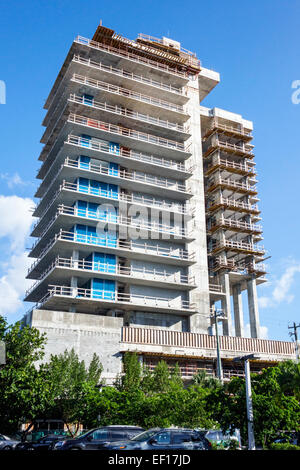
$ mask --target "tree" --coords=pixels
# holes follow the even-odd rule
[[[50,362],[41,366],[41,370],[47,387],[49,390],[49,400],[47,408],[48,417],[52,416],[53,418],[62,419],[67,427],[71,435],[75,435],[78,432],[79,426],[85,419],[85,415],[89,400],[95,391],[99,387],[101,374],[103,369],[98,357],[95,354],[88,368],[86,369],[84,361],[80,361],[73,348],[70,352],[66,350],[63,354],[57,355],[51,355]],[[72,430],[71,425],[76,426]]]
[[[45,335],[40,333],[37,329],[22,325],[20,321],[12,325],[8,325],[6,319],[0,316],[0,339],[6,342],[6,363],[0,370],[0,420],[2,424],[1,429],[2,432],[10,433],[15,432],[21,422],[31,422],[31,427],[36,419],[42,414],[48,399],[48,390],[45,388],[43,380],[39,371],[35,365],[36,361],[40,361],[44,355],[44,345],[46,341]]]

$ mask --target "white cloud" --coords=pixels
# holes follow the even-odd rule
[[[268,339],[268,328],[265,326],[260,325],[260,339]],[[251,336],[250,327],[250,323],[249,323],[245,325],[244,330],[244,336],[248,338],[252,337]]]
[[[273,290],[269,296],[263,296],[259,297],[259,306],[262,308],[275,307],[279,304],[283,302],[290,304],[294,298],[294,294],[290,293],[296,275],[300,272],[300,263],[293,260],[289,260],[289,266],[285,268],[284,272],[280,278],[274,280],[271,285],[273,285]]]
[[[0,238],[1,244],[6,247],[2,252],[2,258],[0,264],[0,314],[5,315],[17,312],[22,306],[22,300],[26,289],[31,282],[25,279],[28,267],[31,263],[27,256],[25,248],[30,232],[30,228],[33,220],[31,209],[35,203],[31,199],[14,196],[4,196],[0,195]]]
[[[14,188],[16,186],[27,186],[32,183],[25,181],[24,181],[17,172],[12,175],[11,175],[7,173],[2,173],[0,174],[0,178],[5,181],[6,181],[7,185],[10,189]]]

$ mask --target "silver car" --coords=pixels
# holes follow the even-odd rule
[[[14,450],[15,446],[19,443],[19,441],[12,439],[6,435],[0,434],[0,450]]]

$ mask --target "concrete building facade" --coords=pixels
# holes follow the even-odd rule
[[[252,123],[235,114],[217,108],[207,109],[200,103],[220,81],[219,74],[202,67],[196,55],[182,48],[179,42],[166,38],[159,39],[140,34],[135,41],[124,38],[107,28],[99,25],[92,40],[76,37],[46,101],[45,131],[41,140],[44,145],[39,158],[42,162],[37,176],[41,181],[35,195],[39,200],[34,212],[37,221],[31,234],[36,240],[29,254],[34,260],[27,277],[36,281],[26,293],[25,301],[37,303],[23,321],[47,333],[46,357],[74,347],[79,356],[88,362],[95,351],[100,356],[107,380],[111,381],[122,369],[122,355],[126,350],[136,351],[151,368],[160,357],[171,363],[178,362],[184,376],[189,377],[201,367],[214,375],[216,355],[214,321],[216,308],[222,312],[221,354],[229,376],[237,371],[231,360],[243,351],[258,352],[262,359],[256,366],[294,356],[293,344],[260,339],[256,285],[265,280],[264,248],[258,244],[262,238],[257,194],[252,139]],[[247,293],[251,338],[245,338],[242,292]]]

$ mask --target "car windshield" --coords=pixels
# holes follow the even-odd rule
[[[129,440],[141,442],[147,440],[155,434],[157,433],[157,430],[150,430],[143,432],[132,438]]]

